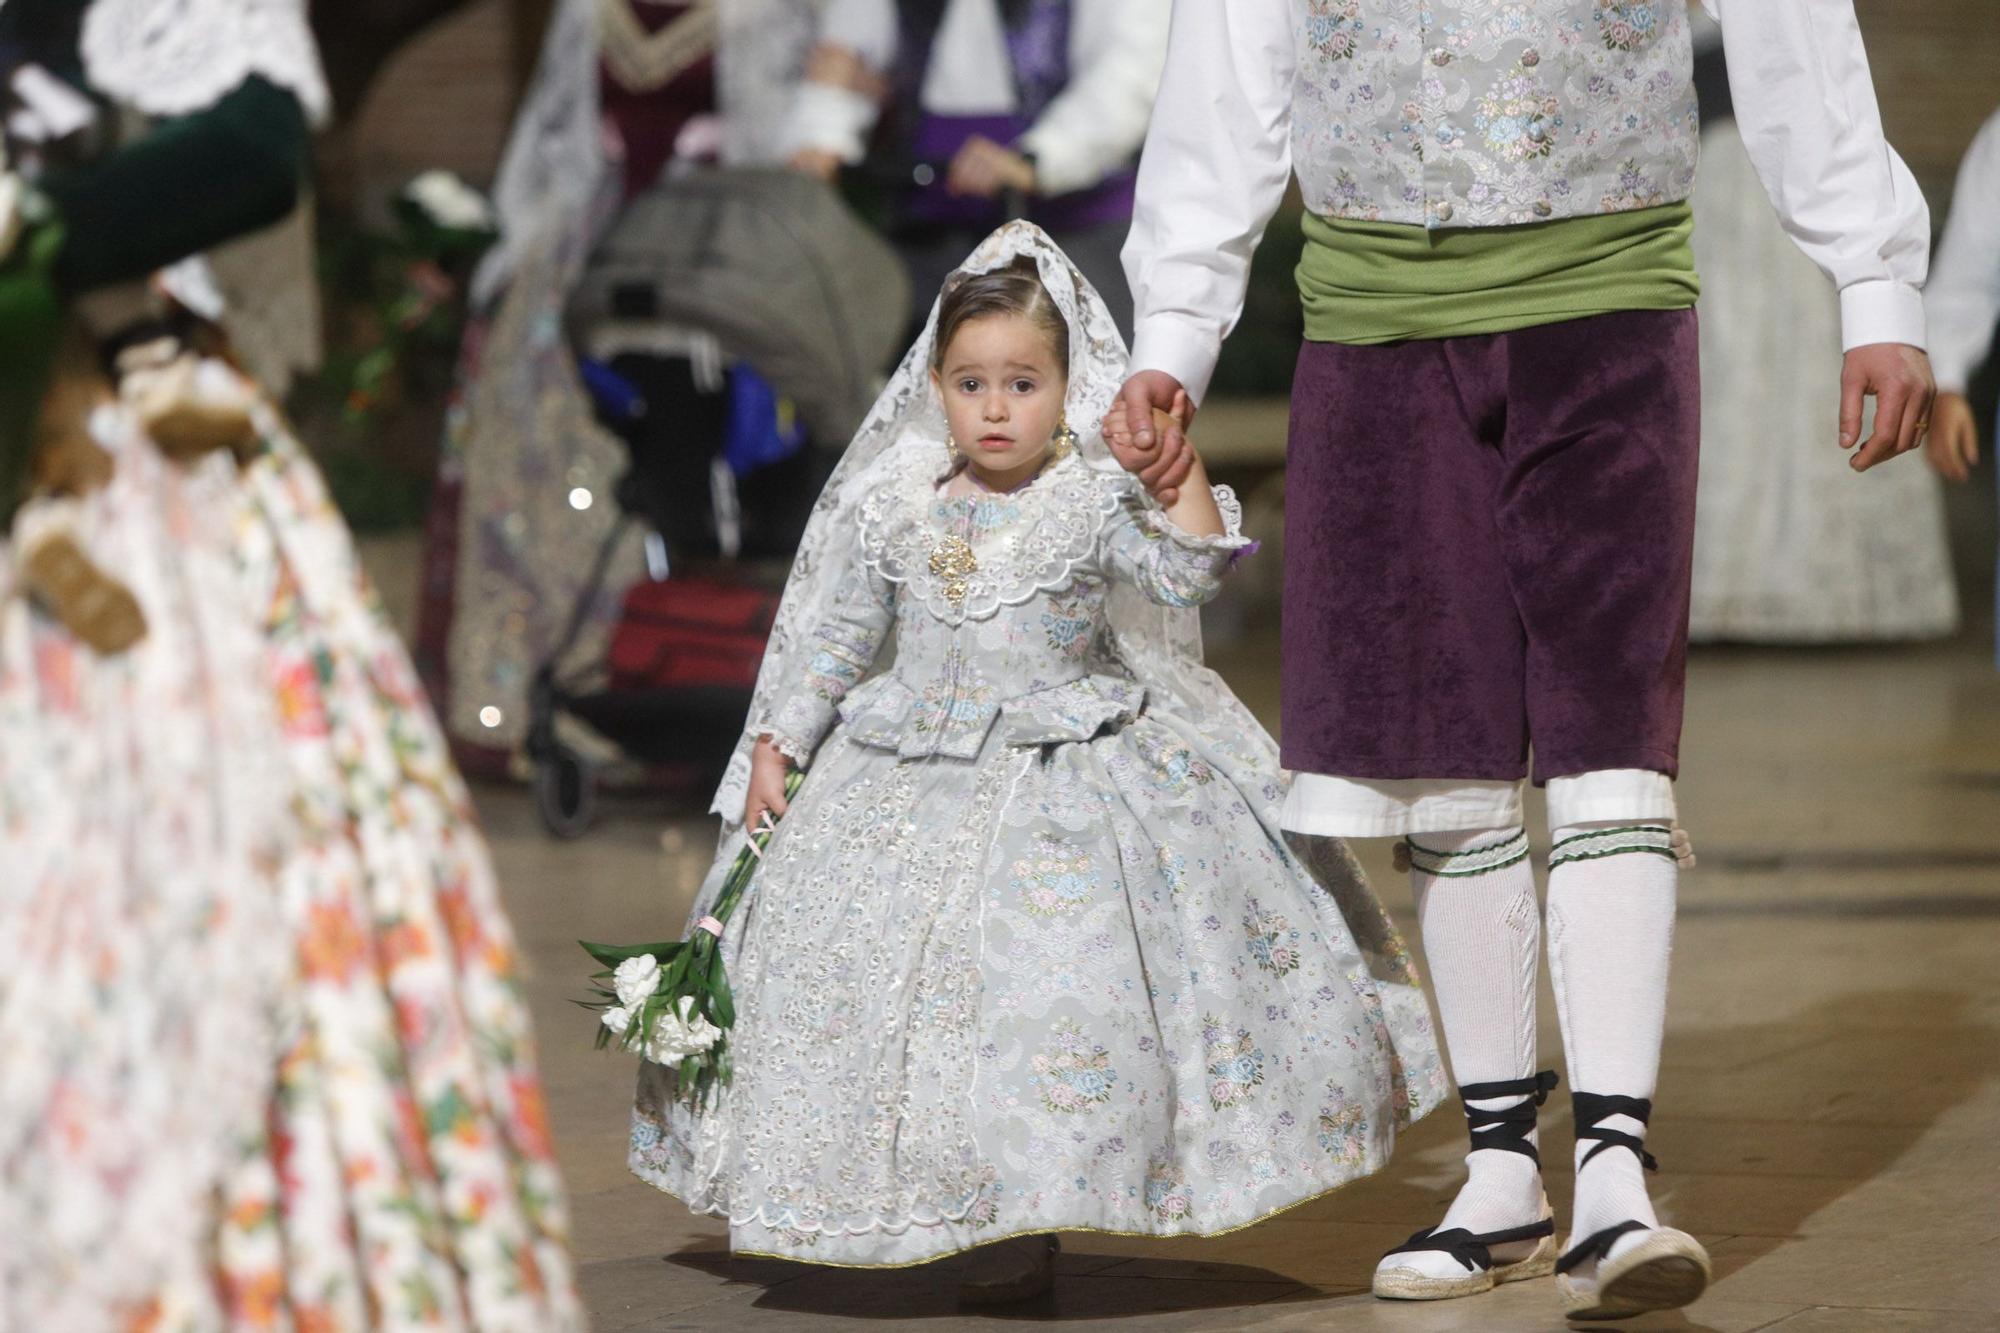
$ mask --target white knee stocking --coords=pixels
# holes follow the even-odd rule
[[[1578,1100],[1577,1181],[1570,1245],[1626,1221],[1658,1225],[1644,1183],[1642,1137],[1658,1074],[1676,899],[1677,869],[1670,831],[1664,824],[1622,825],[1602,824],[1557,828],[1551,860],[1547,909],[1550,962],[1572,1093]],[[1591,1114],[1605,1111],[1597,1130],[1630,1139],[1589,1137]],[[1647,1104],[1614,1103],[1608,1108],[1596,1098],[1630,1098]]]
[[[1461,1087],[1531,1078],[1536,1072],[1536,981],[1539,967],[1540,923],[1525,833],[1518,828],[1415,836],[1409,847],[1425,959],[1441,1014],[1453,1075]],[[1538,1221],[1544,1206],[1540,1173],[1533,1158],[1518,1152],[1487,1148],[1467,1152],[1469,1179],[1439,1227],[1484,1233]],[[1501,1112],[1532,1100],[1519,1094],[1471,1102],[1473,1109]],[[1474,1140],[1514,1129],[1501,1124],[1473,1130]],[[1531,1128],[1519,1137],[1532,1147],[1538,1140]]]

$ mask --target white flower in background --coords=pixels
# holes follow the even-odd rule
[[[23,228],[22,208],[24,188],[20,177],[4,170],[4,160],[0,158],[0,261],[4,261],[12,251]]]
[[[655,992],[661,979],[661,969],[654,955],[647,954],[621,962],[614,971],[614,989],[621,1005],[631,1009],[641,1004]]]
[[[415,203],[440,227],[468,230],[491,230],[497,224],[489,201],[452,172],[436,169],[420,174],[405,187],[404,195]]]
[[[611,1007],[602,1014],[602,1025],[616,1035],[622,1038],[636,1020],[637,1012],[634,1008],[620,1007]]]

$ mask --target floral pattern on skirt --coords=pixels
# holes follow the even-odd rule
[[[274,424],[265,454],[240,473],[214,458],[194,470],[213,479],[205,519],[106,563],[132,574],[154,632],[124,659],[98,659],[26,609],[9,607],[0,688],[0,799],[10,863],[36,867],[32,892],[58,904],[77,893],[79,871],[95,866],[100,891],[79,907],[90,935],[115,938],[167,892],[135,856],[91,858],[68,830],[11,815],[44,782],[149,782],[148,798],[197,809],[222,803],[239,759],[276,756],[284,798],[273,834],[282,850],[253,879],[198,829],[187,830],[176,855],[213,894],[258,897],[270,919],[256,932],[228,931],[232,953],[281,958],[281,972],[253,994],[220,979],[184,1000],[183,1024],[239,1010],[264,1020],[233,1065],[259,1080],[249,1114],[210,1132],[227,1136],[209,1171],[177,1180],[185,1208],[163,1220],[148,1263],[133,1265],[84,1249],[51,1253],[73,1273],[79,1330],[462,1330],[558,1333],[585,1325],[566,1247],[567,1222],[513,943],[482,836],[406,654],[364,579],[349,536],[310,462]],[[94,771],[32,772],[12,757],[90,746],[106,728],[187,716],[190,737],[215,701],[180,689],[128,687],[116,710],[55,718],[20,705],[75,678],[90,684],[133,674],[173,647],[182,617],[226,618],[233,610],[256,650],[215,683],[219,697],[256,701],[266,725],[185,753],[184,788],[125,773],[130,758],[106,751]],[[187,490],[190,480],[137,438],[119,441],[116,492],[80,525],[88,543],[118,543],[116,497]],[[183,607],[147,593],[152,578],[211,561],[220,550],[231,572]],[[191,1072],[168,1051],[120,1070],[125,1094],[143,1103]],[[158,984],[142,958],[118,958],[117,1003],[144,1018]],[[114,1217],[125,1201],[102,1180],[81,1192],[57,1169],[37,1177],[49,1192]],[[32,1275],[0,1262],[7,1313],[39,1313]],[[66,1123],[84,1142],[128,1124],[128,1118],[80,1116]],[[88,1071],[98,1041],[87,1025],[77,1030],[72,1062]],[[10,886],[0,903],[0,923],[11,923],[24,893]],[[68,1075],[47,1081],[59,1103]]]

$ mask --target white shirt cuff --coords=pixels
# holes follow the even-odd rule
[[[1179,317],[1168,315],[1154,315],[1139,323],[1132,348],[1131,373],[1147,370],[1162,370],[1178,381],[1197,406],[1205,399],[1220,350],[1214,338]]]
[[[1037,193],[1045,197],[1064,195],[1097,184],[1102,177],[1094,174],[1088,155],[1073,150],[1074,136],[1053,132],[1038,123],[1019,138],[1017,148],[1034,156]]]
[[[793,100],[787,144],[788,153],[809,149],[830,152],[849,164],[859,162],[865,153],[867,136],[878,117],[878,107],[872,99],[858,91],[808,81],[800,84]]]
[[[1889,279],[1875,279],[1852,283],[1840,291],[1844,351],[1867,345],[1887,343],[1903,344],[1922,349],[1927,346],[1925,316],[1921,291],[1915,287]]]
[[[1955,394],[1962,397],[1969,396],[1969,388],[1971,377],[1970,371],[1956,366],[1940,366],[1934,359],[1932,367],[1937,389],[1940,394]]]

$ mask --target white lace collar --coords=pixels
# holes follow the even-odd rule
[[[952,624],[991,617],[1002,605],[1016,605],[1069,582],[1076,567],[1092,555],[1105,519],[1117,510],[1128,487],[1119,476],[1099,471],[1074,454],[1056,462],[1020,490],[992,496],[945,498],[936,484],[949,463],[942,444],[897,450],[902,469],[861,502],[861,557],[884,578],[903,585],[937,618]],[[1001,503],[1010,511],[1002,523],[975,532],[970,541],[939,517],[940,510],[969,499]]]

